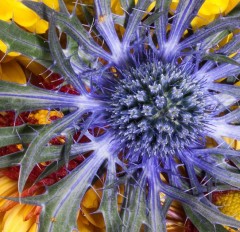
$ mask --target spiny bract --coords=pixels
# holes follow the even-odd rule
[[[240,188],[240,152],[232,149],[225,141],[224,136],[240,140],[239,111],[240,90],[238,86],[240,37],[237,31],[240,25],[239,6],[226,17],[221,16],[209,25],[195,31],[189,26],[204,1],[200,0],[181,0],[174,15],[168,14],[171,0],[157,0],[153,9],[149,12],[147,7],[154,2],[150,0],[128,1],[120,1],[125,14],[121,15],[112,14],[109,0],[95,0],[93,6],[77,2],[75,7],[81,7],[86,18],[81,23],[74,11],[70,14],[64,4],[63,0],[59,0],[60,12],[55,11],[42,3],[28,1],[24,3],[49,22],[48,40],[25,31],[12,22],[1,22],[0,38],[8,45],[8,52],[19,52],[46,67],[53,72],[61,74],[63,82],[56,90],[49,90],[36,87],[30,84],[20,85],[4,82],[0,83],[0,111],[12,110],[17,113],[39,109],[55,109],[63,111],[64,117],[50,124],[42,127],[25,124],[13,127],[0,128],[0,146],[23,143],[24,151],[0,157],[0,168],[20,165],[19,190],[21,194],[34,165],[48,161],[52,162],[39,177],[45,177],[78,156],[83,155],[85,160],[60,181],[46,188],[45,192],[41,195],[20,199],[21,202],[42,206],[39,228],[40,232],[55,231],[77,231],[76,218],[80,203],[86,191],[99,177],[104,179],[103,193],[99,210],[103,215],[107,231],[138,231],[142,228],[146,231],[166,231],[166,215],[173,198],[182,203],[187,215],[200,231],[221,231],[225,229],[218,224],[240,228],[240,222],[222,214],[216,206],[211,203],[211,192]],[[71,84],[80,95],[73,95],[57,91],[66,83]],[[48,145],[49,140],[59,135],[64,136],[66,142],[61,146]],[[119,187],[124,188],[123,203],[118,208]],[[232,38],[227,44],[219,47],[219,43],[232,32]],[[211,138],[215,141],[215,147],[208,147],[208,143]],[[80,135],[77,140],[73,138],[77,131]],[[160,192],[165,194],[164,202],[160,197]],[[86,142],[81,142],[81,138],[85,138]]]

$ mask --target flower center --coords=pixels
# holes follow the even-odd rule
[[[193,144],[199,142],[203,131],[205,122],[204,119],[205,105],[203,100],[204,94],[201,89],[201,85],[188,74],[175,66],[169,64],[164,65],[160,62],[156,63],[149,63],[143,64],[137,68],[132,68],[128,71],[124,72],[123,76],[111,97],[111,106],[109,111],[111,115],[111,125],[116,133],[116,137],[130,149],[151,155],[166,155],[173,154],[187,148]]]

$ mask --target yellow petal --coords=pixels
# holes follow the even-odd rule
[[[93,208],[97,209],[98,205],[99,207],[99,202],[100,200],[95,191],[91,188],[86,192],[86,193],[83,199],[82,204],[85,208]]]
[[[240,4],[240,0],[229,0],[229,3],[225,11],[225,14],[228,14],[239,2]]]
[[[42,34],[46,32],[48,28],[48,22],[44,20],[39,18],[36,22],[36,23],[28,27],[25,27],[28,31],[39,34]]]
[[[77,222],[79,230],[82,232],[91,232],[95,231],[94,228],[94,226],[86,220],[86,217],[82,215],[82,214],[80,211]]]
[[[10,210],[5,213],[3,220],[3,232],[25,232],[29,230],[34,223],[36,219],[34,218],[29,219],[31,220],[24,221],[24,215],[27,211],[31,212],[29,211],[30,207],[31,206],[27,206],[18,204]]]
[[[206,15],[199,13],[198,16],[197,16],[192,20],[191,25],[194,29],[198,28],[204,25],[206,25],[212,22],[216,18],[215,14],[210,15]]]
[[[46,72],[46,68],[42,66],[36,62],[32,62],[32,60],[30,58],[22,56],[19,56],[17,59],[19,62],[20,63],[24,66],[34,74],[36,75],[36,76],[41,74],[42,77],[47,78],[48,75],[49,77],[49,72]]]
[[[236,150],[240,150],[240,141],[235,141],[235,148]]]
[[[82,206],[82,211],[84,214],[84,215],[91,224],[99,228],[104,228],[105,225],[104,220],[104,219],[101,213],[89,213],[88,210],[87,210],[83,207]]]
[[[120,1],[116,0],[111,0],[111,6],[112,12],[116,14],[121,15],[124,13],[123,9],[121,7]]]
[[[43,3],[50,7],[51,8],[55,10],[59,10],[59,7],[58,0],[43,0]],[[40,3],[42,0],[39,0]]]
[[[221,14],[225,11],[228,6],[228,1],[230,0],[206,0],[202,6],[201,7],[199,11],[200,14],[207,15],[217,14]]]
[[[223,137],[223,138],[228,145],[233,148],[234,148],[235,142],[235,140],[231,138],[225,137]]]
[[[172,1],[170,5],[170,12],[173,13],[176,11],[179,1],[177,0],[172,0]]]
[[[0,182],[1,186],[0,191],[0,196],[4,197],[7,196],[11,195],[17,192],[17,182],[10,179],[4,176],[2,177],[0,177]],[[6,200],[3,198],[1,198],[0,201],[0,208],[1,210],[1,206],[6,203]]]
[[[25,84],[26,82],[26,77],[22,69],[18,63],[14,60],[11,61],[6,63],[4,63],[1,65],[2,71],[0,78],[2,80],[6,81],[15,82],[21,84]]]
[[[0,61],[1,65],[2,63],[6,63],[16,58],[13,56],[8,56],[4,53],[1,51],[1,47],[0,49],[0,57],[1,63]],[[1,45],[1,40],[0,43]]]
[[[12,18],[12,14],[13,14],[11,5],[10,5],[8,0],[1,0],[0,3],[0,20],[7,21],[11,19]]]
[[[221,47],[225,45],[232,39],[233,35],[233,33],[231,33],[227,35],[219,44],[220,48]]]
[[[8,48],[6,44],[2,41],[0,39],[0,50],[5,53],[6,53]]]
[[[36,13],[24,5],[20,2],[15,2],[13,8],[13,20],[20,25],[24,27],[29,27],[35,24],[40,18]]]
[[[28,232],[37,232],[38,230],[38,224],[36,223],[34,223],[31,227]]]
[[[220,206],[219,208],[222,212],[223,213],[229,216],[233,216],[235,219],[240,220],[240,191],[229,191],[221,193],[220,193],[217,195],[215,204],[218,206]]]

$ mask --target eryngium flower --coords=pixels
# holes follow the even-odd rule
[[[224,140],[224,136],[240,140],[239,112],[240,88],[234,84],[238,81],[240,55],[237,53],[240,43],[239,34],[233,33],[239,28],[240,20],[238,9],[206,26],[192,32],[190,24],[204,1],[200,0],[181,0],[173,17],[168,16],[170,0],[157,0],[152,12],[147,11],[152,0],[141,0],[136,4],[132,1],[120,1],[125,14],[120,16],[112,13],[110,7],[110,0],[94,0],[94,7],[80,4],[86,16],[85,22],[80,22],[75,13],[70,14],[61,0],[59,13],[41,3],[29,2],[24,3],[50,23],[48,40],[22,30],[14,23],[1,22],[0,38],[8,45],[8,51],[20,52],[43,65],[53,72],[61,73],[64,84],[69,83],[78,91],[80,95],[73,95],[55,90],[48,90],[35,87],[30,84],[23,85],[1,82],[0,91],[0,110],[13,110],[17,113],[39,109],[55,109],[63,111],[64,117],[46,126],[38,127],[25,124],[20,126],[0,128],[0,146],[19,143],[24,144],[24,149],[21,153],[4,156],[0,160],[1,167],[19,165],[21,169],[19,179],[19,193],[23,191],[32,170],[38,163],[52,161],[38,179],[45,177],[81,154],[86,159],[64,178],[50,187],[41,195],[19,199],[23,202],[42,206],[39,231],[77,231],[76,220],[79,204],[88,188],[99,178],[105,176],[102,199],[98,211],[103,214],[107,231],[138,231],[142,228],[146,231],[166,231],[166,214],[173,199],[181,201],[187,215],[199,230],[204,231],[224,230],[219,224],[240,228],[240,222],[222,214],[211,202],[211,192],[240,188],[240,152],[232,149]],[[59,135],[65,136],[65,144],[61,146],[48,145],[49,140]],[[119,209],[117,200],[120,186],[124,188],[123,203]],[[219,48],[219,43],[230,33],[234,34],[228,44]],[[207,147],[210,137],[215,141],[215,147]],[[160,193],[166,194],[164,200],[160,198]],[[64,34],[64,39],[60,42],[60,34]],[[81,136],[74,140],[77,131]]]

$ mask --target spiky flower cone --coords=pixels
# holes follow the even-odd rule
[[[103,183],[101,201],[97,212],[102,213],[107,231],[116,231],[135,232],[140,231],[166,232],[167,220],[166,216],[173,199],[181,203],[187,216],[200,231],[224,231],[224,225],[240,229],[240,222],[229,216],[224,215],[212,202],[210,194],[214,191],[240,189],[240,152],[231,148],[225,141],[224,136],[240,140],[239,112],[240,89],[238,83],[240,60],[239,52],[240,38],[237,32],[240,24],[239,6],[228,14],[197,30],[191,28],[191,23],[205,0],[181,0],[173,16],[168,14],[171,0],[157,0],[153,6],[153,0],[120,1],[124,14],[118,15],[111,13],[110,0],[95,0],[93,6],[77,3],[75,7],[81,7],[85,17],[81,22],[75,12],[69,13],[63,1],[59,0],[60,11],[55,11],[42,3],[27,1],[23,3],[49,22],[48,39],[26,31],[13,22],[0,22],[0,38],[8,47],[8,52],[19,52],[42,65],[52,72],[60,74],[61,78],[55,88],[50,90],[34,86],[30,79],[28,84],[21,85],[0,81],[0,111],[15,111],[16,115],[22,112],[40,110],[56,110],[63,113],[59,119],[43,126],[38,126],[27,123],[17,126],[0,128],[0,146],[7,146],[13,144],[22,144],[23,149],[19,152],[0,157],[0,168],[19,165],[20,169],[18,184],[19,198],[9,198],[16,201],[41,206],[39,232],[77,231],[77,216],[84,194],[100,179]],[[56,183],[46,186],[42,194],[24,198],[24,189],[31,184],[29,179],[35,166],[45,164],[45,168],[35,181],[36,183],[79,157],[84,160]],[[74,94],[63,92],[62,87],[69,83],[74,90]],[[226,44],[219,48],[220,42],[231,33],[233,38]],[[49,141],[60,136],[64,143],[55,146]],[[214,140],[214,147],[208,147],[209,138]],[[122,200],[119,204],[119,195]]]

